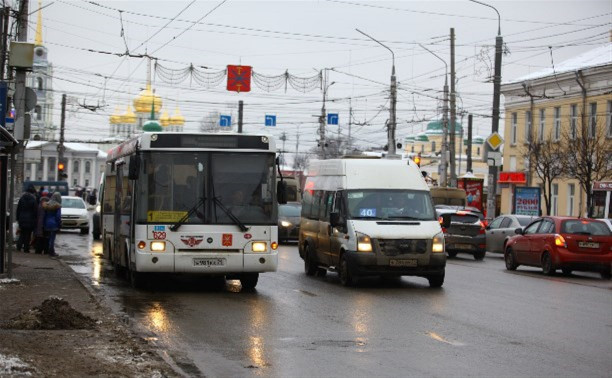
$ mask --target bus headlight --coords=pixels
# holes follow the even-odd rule
[[[161,252],[165,251],[165,242],[163,241],[154,241],[150,243],[150,247],[152,252]]]
[[[444,251],[444,235],[442,232],[437,234],[433,237],[432,244],[432,252],[437,253],[443,253]]]
[[[373,250],[371,242],[371,238],[365,234],[357,233],[357,251],[360,252],[372,252]]]
[[[266,252],[267,250],[267,243],[265,242],[253,242],[252,245],[252,251],[255,252]]]

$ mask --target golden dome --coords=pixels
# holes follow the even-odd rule
[[[131,106],[128,105],[126,112],[120,116],[121,122],[119,123],[128,124],[134,124],[137,122],[137,118],[131,107]]]
[[[162,102],[161,97],[154,94],[149,83],[147,86],[139,95],[133,102],[136,112],[141,113],[150,113],[153,105],[157,112],[162,106]]]
[[[163,127],[166,127],[170,125],[171,121],[171,119],[169,115],[167,110],[165,110],[161,116],[160,118],[160,122]]]
[[[185,122],[185,118],[182,116],[178,106],[175,109],[174,113],[170,119],[170,123],[173,125],[179,126],[183,126]]]
[[[110,124],[120,124],[122,120],[122,116],[119,112],[119,106],[115,107],[115,111],[113,113],[110,117]]]

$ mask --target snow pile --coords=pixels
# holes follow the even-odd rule
[[[0,353],[0,376],[30,376],[34,373],[36,373],[35,369],[18,358],[4,355]]]
[[[0,284],[9,284],[17,283],[21,282],[17,279],[11,278],[4,278],[0,279]]]
[[[79,312],[71,307],[68,302],[60,298],[55,297],[51,297],[45,300],[42,304],[10,320],[1,327],[8,329],[35,330],[72,329],[93,329],[95,326],[95,320]]]

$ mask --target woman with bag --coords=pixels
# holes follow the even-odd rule
[[[48,234],[48,252],[51,257],[59,256],[55,251],[55,242],[56,234],[59,230],[61,226],[61,203],[62,201],[60,193],[56,191],[52,195],[51,200],[43,205],[43,209],[45,210],[44,223],[44,228],[45,234]]]

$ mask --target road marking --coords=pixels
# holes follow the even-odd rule
[[[457,346],[464,346],[465,344],[463,343],[451,341],[449,341],[445,339],[441,336],[434,332],[428,332],[427,335],[433,339],[450,345]]]

